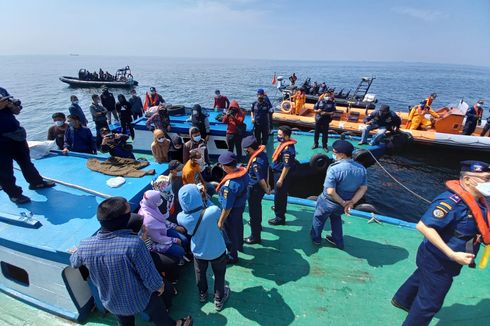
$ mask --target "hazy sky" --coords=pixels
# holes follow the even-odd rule
[[[1,18],[0,54],[60,54],[77,53],[81,55],[129,55],[180,57],[332,60],[399,61],[410,61],[467,64],[490,66],[490,0],[402,0],[398,1],[382,0],[363,1],[345,0],[290,1],[286,0],[222,0],[210,1],[188,0],[162,1],[152,0],[0,0]]]

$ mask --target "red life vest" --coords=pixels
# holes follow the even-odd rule
[[[290,139],[290,140],[282,142],[275,150],[272,156],[272,160],[273,162],[277,161],[277,160],[282,152],[287,146],[296,144],[297,142],[296,140],[292,139]]]
[[[156,106],[159,98],[158,92],[153,95],[146,93],[145,101],[144,106],[144,108],[145,110],[151,107]]]
[[[452,180],[445,182],[448,189],[460,196],[465,203],[470,209],[475,220],[479,231],[481,235],[484,244],[490,244],[490,209],[485,197],[481,197],[480,201],[486,208],[486,216],[483,216],[483,213],[474,197],[470,195],[467,191],[462,188],[458,180]]]
[[[216,191],[219,191],[226,181],[241,177],[247,173],[254,159],[261,153],[265,150],[265,146],[264,145],[260,145],[257,151],[253,154],[252,154],[246,167],[239,167],[239,170],[235,172],[226,175],[218,185],[216,188]]]

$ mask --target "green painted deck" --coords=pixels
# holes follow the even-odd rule
[[[344,218],[345,252],[325,245],[315,246],[309,241],[309,232],[313,208],[289,204],[287,217],[289,225],[282,227],[270,227],[265,220],[271,216],[271,201],[264,201],[264,220],[263,241],[261,245],[246,246],[239,265],[228,267],[226,278],[232,292],[223,312],[215,313],[212,301],[202,306],[198,301],[192,265],[186,266],[178,285],[179,294],[174,301],[172,316],[179,317],[191,313],[197,325],[343,325],[401,325],[406,313],[391,306],[390,300],[395,291],[414,270],[416,250],[422,238],[417,231],[387,224],[367,224],[367,220],[356,217]],[[457,277],[442,309],[431,325],[488,325],[490,318],[490,269],[485,270],[464,268],[461,275]],[[0,324],[15,325],[68,325],[72,323],[45,313],[12,299],[0,293]],[[104,316],[94,313],[85,325],[114,325],[116,320],[110,315]],[[249,226],[245,225],[245,234],[249,234]]]

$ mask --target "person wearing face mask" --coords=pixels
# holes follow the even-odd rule
[[[166,137],[163,131],[159,129],[155,129],[153,132],[154,139],[151,145],[151,151],[153,155],[154,159],[157,163],[169,162],[168,155],[171,141]]]
[[[132,152],[132,146],[126,143],[129,137],[126,134],[112,133],[106,128],[101,128],[102,141],[100,150],[103,154],[109,152],[112,157],[117,157],[135,159],[135,158]]]
[[[219,195],[219,200],[222,209],[220,217],[218,221],[218,227],[225,231],[227,240],[228,258],[228,263],[235,264],[238,262],[238,251],[243,251],[244,234],[243,223],[243,213],[245,208],[247,197],[247,191],[249,183],[248,169],[244,167],[237,167],[237,158],[232,152],[225,152],[219,156],[218,162],[222,165],[223,169],[226,174],[219,184],[216,189]]]
[[[156,269],[151,256],[143,241],[128,227],[129,221],[137,214],[132,214],[130,205],[124,197],[112,197],[101,202],[97,209],[97,218],[102,227],[96,235],[81,241],[77,249],[72,252],[70,260],[72,268],[80,268],[84,266],[88,269],[90,279],[97,289],[102,304],[108,311],[115,315],[120,325],[134,325],[136,315],[144,311],[150,316],[151,322],[157,325],[191,325],[193,319],[189,316],[177,321],[172,320],[166,309],[163,293],[166,291],[165,284],[160,273]]]
[[[466,119],[463,131],[463,135],[472,135],[475,130],[478,123],[480,121],[483,114],[483,100],[479,100],[473,107],[468,108],[468,109],[465,115]]]
[[[291,139],[292,129],[288,126],[279,126],[277,134],[277,140],[279,144],[272,156],[272,167],[274,179],[274,205],[275,217],[267,221],[271,225],[286,225],[285,217],[287,206],[288,192],[290,184],[290,178],[291,172],[296,166],[295,158],[296,154],[295,148],[296,140]]]
[[[427,210],[422,216],[416,227],[424,236],[424,240],[419,246],[416,260],[417,268],[414,272],[397,291],[392,300],[393,305],[408,312],[403,325],[429,325],[433,317],[441,308],[455,276],[459,275],[463,266],[467,265],[471,268],[475,268],[475,258],[478,252],[480,243],[490,244],[490,212],[485,196],[490,196],[490,164],[478,161],[462,161],[459,180],[453,180],[446,182],[447,190],[435,198]]]
[[[262,218],[262,201],[264,194],[270,194],[271,190],[268,183],[269,169],[269,164],[264,144],[259,146],[254,136],[248,136],[243,141],[243,146],[250,157],[247,166],[249,176],[248,195],[248,201],[251,231],[251,235],[243,240],[248,244],[255,244],[261,242]]]
[[[176,160],[180,162],[183,162],[183,149],[184,145],[182,137],[176,134],[177,135],[172,136],[169,152],[169,160]]]
[[[80,107],[78,98],[74,95],[73,94],[70,98],[71,104],[69,108],[69,114],[72,115],[76,115],[80,117],[80,121],[83,127],[88,125],[88,121],[81,107]]]
[[[207,148],[206,143],[202,138],[199,129],[195,127],[191,127],[189,131],[190,140],[184,144],[183,155],[183,163],[186,164],[189,159],[191,150],[197,150],[201,153],[199,162],[202,172],[205,179],[209,174],[210,160]]]
[[[100,132],[101,128],[109,128],[107,121],[107,113],[108,113],[107,109],[100,104],[100,97],[95,93],[92,97],[92,103],[90,106],[90,110],[93,120],[95,124],[96,132],[96,142],[97,146],[100,146],[102,139]]]
[[[254,126],[254,135],[260,145],[267,145],[269,134],[269,122],[270,124],[269,110],[271,107],[268,101],[265,100],[265,93],[263,89],[257,89],[257,101],[254,102],[251,107],[251,116],[252,122]]]
[[[373,112],[363,120],[367,126],[362,132],[361,140],[358,144],[360,145],[367,144],[367,140],[370,131],[378,129],[377,133],[373,136],[369,144],[370,146],[378,144],[381,139],[387,131],[393,131],[395,132],[399,130],[401,123],[401,119],[395,112],[391,111],[388,105],[383,104],[379,109]]]
[[[193,127],[195,127],[199,129],[202,138],[207,142],[209,138],[210,129],[209,118],[208,120],[208,115],[205,110],[199,104],[195,104],[192,109],[192,113],[188,121],[191,121]]]
[[[68,127],[68,125],[66,122],[66,118],[64,113],[60,112],[57,112],[52,115],[52,120],[53,118],[54,125],[49,128],[48,131],[47,140],[55,140],[58,147],[61,151],[63,149],[64,141],[64,136],[66,131]]]
[[[96,145],[94,141],[92,133],[89,128],[85,127],[81,125],[79,117],[74,115],[68,115],[68,122],[69,128],[66,130],[64,138],[64,144],[62,152],[66,155],[70,151],[74,152],[92,154],[97,154],[97,150]]]
[[[150,87],[150,91],[149,93],[147,92],[145,96],[145,100],[143,108],[145,111],[151,107],[161,105],[159,104],[165,103],[165,101],[161,95],[157,93],[156,88],[154,87]]]
[[[314,244],[321,245],[322,233],[326,220],[330,218],[331,229],[332,233],[331,236],[326,236],[326,241],[340,249],[344,248],[342,224],[341,216],[345,211],[346,215],[353,206],[363,197],[367,190],[367,172],[366,168],[352,159],[352,154],[354,147],[350,142],[343,140],[338,140],[333,143],[333,157],[335,161],[329,167],[327,171],[323,187],[323,191],[318,197],[314,214],[310,235]]]
[[[119,118],[116,109],[116,101],[114,97],[113,93],[112,93],[108,91],[108,87],[104,85],[103,87],[102,85],[102,92],[100,96],[100,98],[102,106],[106,108],[108,112],[107,115],[107,119],[109,124],[111,124],[112,120],[111,116],[114,116],[115,122],[119,122]]]
[[[131,96],[128,101],[130,104],[133,117],[133,121],[143,116],[143,104],[141,99],[137,94],[135,89],[131,90]]]
[[[227,112],[223,117],[222,122],[227,124],[226,137],[229,152],[233,152],[236,148],[236,153],[238,161],[241,162],[242,160],[242,139],[244,135],[246,127],[244,123],[245,114],[241,108],[236,100],[232,100],[232,101]]]
[[[328,151],[328,139],[329,125],[332,119],[332,115],[336,110],[335,102],[332,96],[333,94],[329,93],[326,97],[318,100],[314,107],[314,112],[316,113],[315,118],[314,145],[313,143],[312,149],[317,148],[320,135],[320,132],[322,135],[322,148]]]

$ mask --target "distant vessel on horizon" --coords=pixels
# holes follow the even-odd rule
[[[75,53],[70,53],[69,56],[79,56],[79,54]]]

